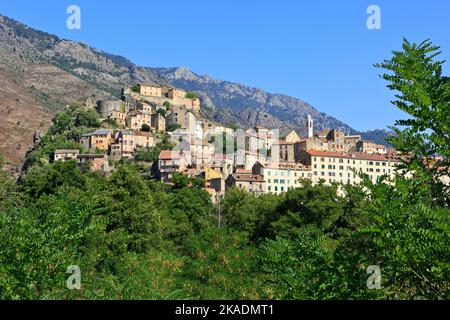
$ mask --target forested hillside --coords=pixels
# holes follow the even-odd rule
[[[400,121],[396,134],[390,141],[397,149],[410,156],[403,169],[414,179],[409,179],[400,174],[392,181],[379,180],[375,185],[368,178],[359,186],[342,186],[319,184],[314,186],[304,180],[302,188],[291,190],[282,196],[264,195],[257,197],[236,189],[229,192],[218,207],[213,206],[200,181],[176,174],[171,185],[165,185],[150,176],[147,162],[118,161],[111,176],[103,176],[73,162],[51,162],[56,148],[82,148],[77,141],[81,133],[99,126],[98,115],[76,105],[57,117],[47,134],[27,159],[27,170],[17,184],[0,170],[0,299],[449,299],[450,253],[450,206],[449,187],[440,179],[449,173],[449,113],[450,80],[441,73],[443,62],[433,60],[437,48],[427,42],[417,45],[404,42],[403,50],[378,66],[388,70],[383,76],[391,89],[403,93],[395,103],[397,107],[413,116],[413,120]],[[80,266],[82,290],[68,290],[66,269],[72,265]],[[380,286],[373,285],[369,266],[381,271]],[[443,157],[439,162],[423,162],[437,154]]]

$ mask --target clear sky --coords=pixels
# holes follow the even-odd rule
[[[428,38],[442,46],[444,60],[450,60],[450,0],[415,1],[411,0],[316,0],[312,1],[296,0],[279,0],[275,1],[257,0],[178,0],[164,1],[142,0],[127,1],[85,0],[0,0],[0,13],[42,30],[67,39],[81,41],[107,52],[123,55],[138,64],[153,67],[187,66],[197,73],[261,88],[269,92],[287,94],[307,101],[322,111],[334,116],[358,130],[381,128],[391,125],[404,116],[389,103],[393,96],[385,87],[385,82],[377,77],[379,72],[371,65],[391,56],[390,51],[400,48],[403,36],[415,42]],[[66,28],[67,7],[74,4],[81,8],[81,30],[70,30]],[[369,30],[366,25],[368,5],[377,4],[381,9],[381,30]],[[449,67],[448,63],[444,70],[448,75]]]

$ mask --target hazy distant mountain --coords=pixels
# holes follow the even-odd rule
[[[338,128],[348,133],[357,132],[344,123],[316,109],[306,102],[286,95],[268,93],[262,90],[231,82],[213,79],[207,76],[200,76],[186,68],[149,68],[136,65],[124,57],[106,53],[81,43],[62,39],[50,34],[30,28],[21,23],[0,15],[0,130],[9,134],[0,136],[0,152],[7,155],[10,160],[19,163],[31,141],[32,134],[35,130],[42,131],[46,130],[55,111],[60,110],[67,104],[80,101],[92,103],[96,100],[114,96],[119,97],[121,88],[141,82],[160,84],[171,84],[189,91],[196,91],[201,98],[204,112],[210,117],[227,124],[236,124],[243,127],[249,127],[257,125],[287,129],[295,129],[302,133],[307,114],[314,116],[316,129]],[[365,138],[382,142],[386,131],[378,131],[365,134]]]

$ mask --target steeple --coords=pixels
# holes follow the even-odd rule
[[[307,124],[308,138],[312,138],[314,133],[313,122],[313,118],[308,113]]]

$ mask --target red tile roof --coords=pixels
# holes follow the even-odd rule
[[[252,174],[252,170],[238,169],[236,169],[235,173],[238,174]]]
[[[134,133],[135,136],[153,137],[151,136],[153,136],[152,133],[148,132],[135,130]]]
[[[181,159],[181,154],[180,156],[179,152],[170,150],[163,150],[160,152],[159,159],[162,160],[168,160],[177,159]]]
[[[355,159],[362,160],[386,161],[390,160],[393,161],[398,161],[398,160],[381,155],[362,153],[345,153],[333,152],[325,151],[309,150],[304,151],[309,155],[313,156],[324,157],[345,158]]]
[[[232,177],[237,181],[256,182],[265,182],[264,177],[260,175],[246,174],[233,174]]]

